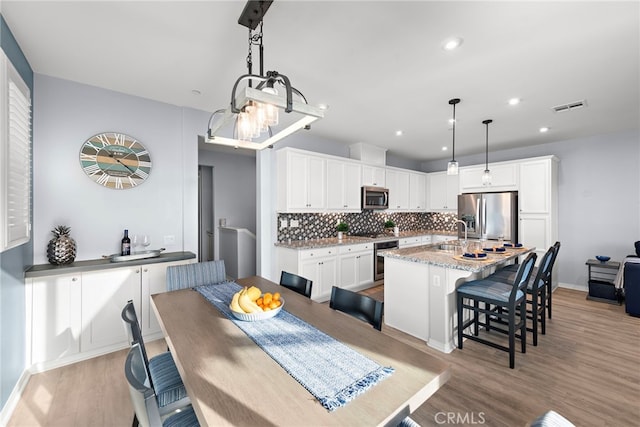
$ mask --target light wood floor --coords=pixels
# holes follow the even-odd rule
[[[443,387],[413,414],[412,418],[423,426],[454,425],[523,426],[540,414],[552,409],[569,419],[577,426],[638,426],[640,418],[640,319],[625,315],[623,306],[585,300],[585,292],[559,289],[554,293],[553,318],[548,322],[546,335],[539,337],[539,346],[528,345],[526,354],[516,353],[516,369],[508,369],[508,354],[468,340],[463,350],[455,350],[450,354],[443,354],[429,348],[421,341],[385,326],[383,332],[412,345],[451,364],[452,377]],[[133,415],[123,371],[125,350],[32,376],[8,426],[130,426]],[[165,350],[164,341],[147,343],[148,351],[153,354]],[[383,287],[376,287],[364,292],[382,300]]]

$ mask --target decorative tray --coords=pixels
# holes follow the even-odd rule
[[[111,262],[122,262],[136,260],[158,257],[161,252],[165,250],[165,248],[161,248],[156,250],[151,250],[136,252],[132,254],[128,255],[113,254],[108,256],[103,256],[103,258],[110,259]]]

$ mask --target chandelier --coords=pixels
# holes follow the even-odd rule
[[[324,109],[309,105],[301,92],[292,86],[288,77],[276,71],[263,72],[263,17],[273,0],[259,1],[249,0],[237,22],[249,29],[247,64],[248,73],[239,77],[233,86],[229,108],[216,110],[209,119],[205,142],[241,148],[260,150],[271,146],[278,141],[303,128],[309,129],[312,122],[324,117]],[[252,46],[259,46],[260,70],[259,74],[253,74]],[[229,129],[232,123],[234,127],[230,133]],[[232,137],[226,136],[232,133]],[[285,114],[280,114],[282,110]]]

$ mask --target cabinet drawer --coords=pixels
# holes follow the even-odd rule
[[[373,243],[364,243],[362,244],[358,244],[339,247],[339,249],[338,253],[341,254],[345,254],[357,252],[371,251],[373,248]]]
[[[420,236],[414,236],[416,237],[412,237],[404,238],[399,240],[399,245],[400,247],[407,246],[414,246],[421,245],[422,243],[422,237]]]
[[[300,260],[304,260],[323,257],[332,256],[336,255],[338,252],[337,247],[328,247],[326,248],[322,248],[312,249],[300,251]]]

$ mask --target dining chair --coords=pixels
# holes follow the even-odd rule
[[[457,288],[457,328],[458,348],[463,350],[463,338],[467,338],[509,353],[509,366],[512,370],[515,365],[515,339],[519,337],[521,344],[521,352],[526,353],[526,288],[537,256],[531,252],[520,266],[514,282],[509,284],[494,280],[482,279],[466,282]],[[478,336],[479,332],[479,326],[483,326],[488,331],[497,331],[508,335],[508,347]],[[491,325],[492,316],[507,323],[507,330]],[[473,314],[467,322],[463,321],[465,309],[471,310]],[[473,333],[469,334],[464,331],[473,325]],[[479,307],[482,302],[485,308]],[[479,317],[483,315],[484,321]],[[465,300],[471,301],[465,304]],[[518,336],[517,330],[521,331]]]
[[[300,294],[310,298],[312,290],[312,281],[301,276],[291,273],[282,270],[279,284]]]
[[[222,282],[226,280],[226,273],[224,260],[215,260],[213,261],[201,262],[167,267],[166,272],[166,280],[167,290],[170,291],[204,285],[212,284]]]
[[[345,289],[333,286],[330,301],[330,308],[340,311],[367,322],[372,325],[375,329],[381,331],[383,314],[383,302],[377,300],[373,298]]]
[[[125,377],[128,383],[132,404],[134,408],[134,419],[132,425],[134,427],[140,425],[146,427],[183,427],[200,426],[192,406],[188,406],[162,420],[162,416],[157,401],[157,396],[149,378],[144,359],[142,348],[139,343],[134,343],[130,349],[125,360]]]
[[[130,299],[123,309],[121,315],[131,345],[137,345],[142,356],[143,365],[147,373],[149,385],[154,391],[157,402],[161,415],[165,415],[190,404],[191,403],[176,365],[170,352],[165,352],[153,357],[149,360],[145,347],[134,306]]]
[[[532,268],[531,278],[528,282],[526,290],[527,294],[531,296],[527,301],[527,305],[531,305],[531,310],[527,309],[527,317],[532,320],[532,328],[527,327],[528,331],[532,332],[533,338],[533,345],[537,347],[538,337],[538,326],[540,325],[542,335],[546,334],[546,304],[547,300],[546,295],[551,276],[552,263],[554,255],[556,251],[555,246],[551,246],[544,255],[537,268]],[[505,272],[503,269],[487,277],[487,279],[499,281],[505,283],[513,283],[517,273]]]

